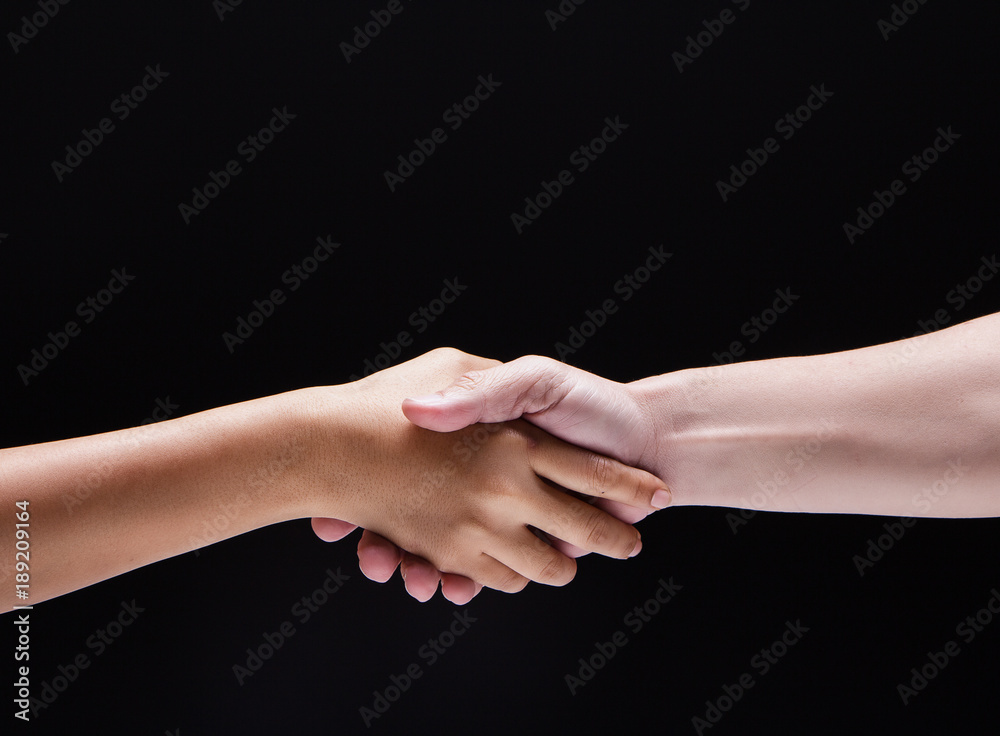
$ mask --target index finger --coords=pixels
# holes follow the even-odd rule
[[[610,502],[616,502],[649,513],[662,509],[670,505],[671,495],[667,485],[657,477],[643,470],[631,467],[611,458],[568,444],[536,428],[527,431],[531,440],[528,462],[537,474],[565,488],[602,500],[605,506]]]

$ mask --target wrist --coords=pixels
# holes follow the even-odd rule
[[[313,387],[293,392],[289,395],[289,418],[295,429],[289,434],[300,437],[301,461],[290,468],[282,496],[284,512],[289,518],[333,518],[368,528],[373,510],[371,500],[372,474],[382,472],[394,453],[390,443],[396,429],[412,429],[398,405],[390,406],[378,392],[379,383],[373,377],[340,385]]]
[[[318,387],[296,390],[230,405],[205,413],[214,416],[218,444],[224,455],[217,462],[227,464],[235,481],[235,496],[231,503],[252,511],[251,528],[312,516],[320,516],[321,499],[322,463],[324,456],[337,451],[340,445],[330,434],[329,421],[321,421],[326,405],[339,402],[338,387]],[[338,411],[328,413],[338,417]]]
[[[814,406],[806,393],[794,396],[785,388],[785,378],[806,368],[798,357],[683,370],[631,383],[634,394],[651,416],[653,442],[650,456],[643,459],[643,465],[663,479],[673,493],[673,505],[703,505],[790,511],[811,510],[804,507],[798,492],[815,477],[824,449],[828,461],[833,445],[842,445],[843,427],[832,415],[824,418],[821,406]]]

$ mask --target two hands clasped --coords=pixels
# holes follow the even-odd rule
[[[526,357],[505,365],[450,349],[440,349],[352,384],[357,399],[372,412],[367,421],[377,434],[367,480],[358,496],[378,497],[376,486],[405,476],[407,485],[387,503],[366,507],[351,521],[314,516],[313,531],[326,542],[338,541],[360,526],[365,527],[357,550],[361,569],[372,581],[387,582],[398,566],[409,594],[420,601],[431,599],[440,583],[443,596],[456,603],[468,603],[484,586],[507,592],[520,591],[529,581],[563,586],[576,576],[576,558],[593,551],[614,558],[634,557],[641,549],[640,535],[631,525],[671,503],[665,482],[638,467],[651,441],[652,428],[637,401],[619,385],[546,358]]]
[[[310,517],[319,537],[332,542],[362,526],[359,556],[363,572],[374,580],[387,581],[400,566],[408,592],[424,601],[438,589],[454,603],[466,603],[484,587],[516,592],[530,581],[561,586],[575,577],[576,557],[589,551],[623,559],[639,553],[640,535],[632,525],[657,509],[700,505],[761,511],[953,518],[1000,516],[1000,313],[904,340],[845,351],[679,370],[621,384],[546,358],[530,356],[502,364],[449,349],[436,350],[353,383],[307,388],[223,406],[151,425],[0,450],[0,505],[30,509],[30,531],[0,525],[0,547],[13,559],[16,544],[30,543],[31,602],[39,602],[164,559],[275,523]],[[0,572],[0,603],[8,612],[19,602]]]

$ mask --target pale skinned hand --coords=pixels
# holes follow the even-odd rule
[[[626,386],[543,357],[529,355],[511,362],[466,372],[448,387],[436,393],[403,401],[403,413],[416,425],[442,432],[451,432],[478,422],[501,422],[520,417],[566,441],[615,458],[628,465],[643,466],[643,458],[655,445],[653,424],[646,409]],[[468,602],[481,587],[464,577],[442,573],[425,560],[404,551],[368,529],[364,532],[358,550],[362,572],[375,581],[386,582],[398,564],[410,594],[421,601],[431,597],[440,581],[444,597],[459,604]],[[597,507],[630,524],[642,519],[650,512],[605,497],[596,502]],[[349,533],[356,527],[331,519],[313,519],[313,528],[321,538],[334,542]],[[554,537],[553,546],[570,556],[578,557],[587,551]],[[656,509],[669,505],[669,494],[662,490],[654,501]]]
[[[523,422],[451,430],[448,434],[428,433],[408,423],[398,406],[407,395],[422,394],[447,386],[454,376],[490,367],[496,363],[451,350],[439,350],[353,384],[374,437],[361,439],[371,445],[370,479],[359,492],[349,517],[367,529],[358,550],[363,572],[374,579],[388,578],[397,564],[401,564],[408,590],[420,600],[430,596],[441,578],[446,596],[460,603],[479,591],[473,580],[508,593],[522,588],[529,579],[556,585],[566,584],[575,575],[575,561],[533,534],[532,528],[586,550],[624,559],[639,548],[638,533],[629,525],[561,490],[567,489],[602,499],[600,503],[633,507],[639,519],[654,510],[654,495],[661,501],[663,485],[655,476],[563,442]],[[313,527],[322,539],[338,539],[353,526],[330,519],[314,519]],[[398,485],[400,473],[411,480],[408,494],[387,493],[383,487]],[[378,534],[382,532],[413,554],[403,553]]]

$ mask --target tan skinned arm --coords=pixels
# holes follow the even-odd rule
[[[331,516],[363,525],[434,561],[439,568],[475,578],[496,589],[514,592],[531,580],[562,586],[575,575],[575,562],[537,539],[530,527],[551,531],[595,551],[624,559],[638,549],[637,531],[558,489],[557,485],[631,503],[651,511],[650,498],[663,484],[652,476],[562,443],[523,422],[444,435],[412,427],[398,408],[407,391],[443,387],[462,371],[494,363],[450,350],[438,350],[354,384],[307,389],[226,406],[154,425],[0,451],[0,506],[8,517],[0,522],[0,551],[14,560],[16,502],[28,501],[30,556],[29,599],[17,601],[13,576],[0,589],[4,612],[19,604],[33,604],[159,560],[273,523],[312,516]],[[205,535],[206,521],[225,518],[220,534]]]

